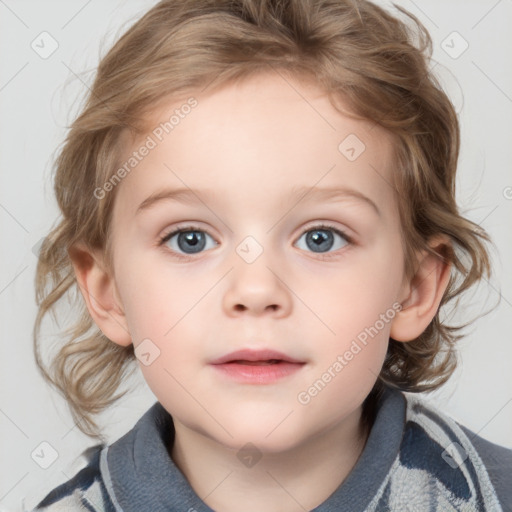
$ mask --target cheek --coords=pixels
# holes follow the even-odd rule
[[[370,259],[329,274],[325,279],[316,278],[316,286],[312,289],[310,285],[304,283],[303,297],[305,303],[311,305],[311,310],[318,312],[319,316],[334,335],[345,339],[354,337],[362,330],[373,325],[384,315],[394,315],[393,305],[397,300],[402,280],[401,266],[395,263],[388,257],[376,263],[374,259]],[[326,335],[329,334],[326,328]]]
[[[373,387],[381,369],[385,356],[387,345],[385,340],[376,338],[366,345],[360,343],[356,346],[350,344],[332,355],[328,365],[322,364],[316,367],[296,396],[296,401],[303,410],[310,417],[323,418],[323,422],[328,425],[337,423],[341,417],[345,417],[358,408],[362,403]]]
[[[176,373],[176,378],[193,364],[197,364],[204,356],[204,346],[206,326],[210,322],[208,315],[214,318],[212,298],[205,295],[212,284],[213,277],[202,280],[191,278],[175,271],[170,274],[164,267],[160,273],[155,266],[139,265],[129,273],[130,279],[125,282],[125,290],[129,291],[125,312],[136,351],[141,351],[144,347],[138,348],[139,344],[144,343],[159,356],[153,364],[147,367],[142,364],[141,368],[149,383],[169,379],[169,372]]]
[[[171,272],[170,267],[160,263],[152,264],[132,257],[130,264],[123,264],[119,275],[123,277],[119,287],[127,319],[135,344],[140,340],[147,337],[165,340],[170,335],[170,331],[185,320],[193,311],[210,286],[208,279],[200,281],[175,270]]]

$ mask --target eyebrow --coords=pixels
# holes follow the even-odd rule
[[[168,188],[152,194],[145,199],[138,207],[136,211],[136,215],[145,210],[149,209],[159,202],[166,200],[173,200],[186,203],[202,202],[199,196],[206,197],[213,197],[213,191],[207,189],[195,191],[189,188],[182,188],[170,189]]]
[[[378,216],[381,216],[381,212],[374,201],[364,194],[354,189],[347,187],[317,187],[303,186],[301,187],[292,187],[291,196],[294,197],[298,197],[298,200],[322,200],[326,201],[336,199],[355,199],[371,207]]]
[[[298,203],[303,200],[310,201],[314,200],[325,201],[339,199],[355,199],[371,207],[378,216],[382,215],[374,201],[359,191],[346,187],[317,187],[303,186],[301,187],[292,187],[290,194],[290,199],[296,199]],[[164,189],[149,196],[138,206],[135,215],[141,212],[149,209],[160,202],[173,200],[185,203],[192,203],[203,202],[200,197],[207,198],[213,198],[216,194],[213,190],[205,189],[196,191],[189,188],[177,188],[175,189]]]

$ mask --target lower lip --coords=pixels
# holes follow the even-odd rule
[[[301,369],[305,363],[278,362],[274,364],[252,365],[237,363],[230,363],[216,364],[211,365],[229,378],[241,383],[260,384],[267,384],[275,382],[282,378],[292,375]]]

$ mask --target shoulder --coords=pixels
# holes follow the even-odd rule
[[[504,509],[512,511],[512,449],[501,446],[484,439],[462,425],[459,425],[470,440],[481,458],[489,475],[490,480],[495,488]]]
[[[472,504],[485,510],[500,510],[500,505],[506,510],[512,510],[512,450],[487,441],[458,423],[448,415],[441,412],[435,407],[427,403],[422,399],[410,394],[404,394],[407,402],[404,433],[399,456],[400,465],[405,468],[423,471],[425,475],[432,476],[451,495],[462,502]]]
[[[100,466],[100,459],[103,445],[98,445],[85,450],[82,455],[86,458],[86,465],[71,478],[51,491],[33,510],[33,512],[65,512],[79,510],[85,510],[95,512],[114,512],[115,510],[106,490],[101,473]]]

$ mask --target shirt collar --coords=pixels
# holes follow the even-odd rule
[[[140,419],[131,430],[108,448],[107,459],[109,478],[115,498],[124,512],[138,512],[142,510],[161,510],[181,512],[194,509],[198,512],[214,512],[197,495],[169,455],[166,447],[172,445],[175,433],[172,417],[158,401]],[[377,407],[376,417],[364,449],[352,471],[332,495],[311,512],[331,512],[339,510],[364,511],[380,487],[381,483],[389,472],[399,450],[404,428],[406,403],[404,395],[399,391],[386,387]]]

